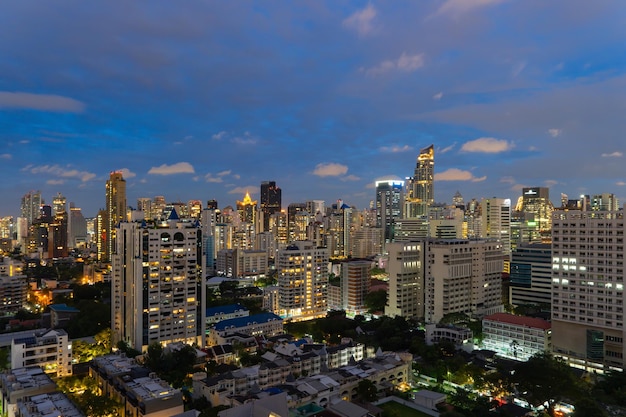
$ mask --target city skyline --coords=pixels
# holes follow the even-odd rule
[[[128,205],[134,206],[137,198],[164,195],[168,202],[217,199],[220,207],[232,206],[248,192],[257,201],[262,181],[275,181],[282,191],[282,205],[309,200],[342,201],[362,209],[375,199],[375,180],[411,177],[419,150],[434,143],[435,165],[434,201],[450,203],[457,189],[466,198],[519,198],[523,187],[549,187],[555,205],[563,192],[574,198],[581,194],[613,193],[625,201],[626,171],[622,133],[626,124],[621,116],[626,106],[620,94],[626,82],[622,22],[626,8],[618,1],[519,2],[498,0],[379,3],[329,1],[306,3],[191,2],[185,8],[162,1],[136,6],[119,1],[87,3],[60,0],[46,3],[12,2],[0,17],[0,46],[4,58],[0,64],[0,194],[0,216],[19,215],[20,199],[31,190],[40,190],[48,205],[59,191],[91,218],[105,205],[105,184],[111,171],[122,171],[127,182]]]

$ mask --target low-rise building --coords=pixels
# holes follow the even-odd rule
[[[210,307],[206,309],[206,323],[208,327],[219,322],[225,320],[241,317],[245,317],[249,316],[249,310],[245,307],[239,304],[229,304],[229,305]]]
[[[29,397],[18,401],[16,417],[85,417],[85,415],[77,408],[75,404],[70,401],[67,396],[59,392],[47,394],[41,394]]]
[[[18,403],[30,397],[54,392],[56,389],[56,385],[51,379],[49,375],[45,374],[39,366],[21,368],[13,369],[5,373],[0,374],[0,412],[8,417],[14,417],[18,415]]]
[[[535,354],[543,352],[552,352],[552,335],[551,325],[548,321],[538,318],[520,316],[504,313],[497,313],[483,318],[483,338],[484,348],[495,351],[498,355],[517,360],[525,361]]]
[[[55,377],[67,376],[72,374],[72,356],[71,343],[65,330],[59,329],[52,329],[44,332],[36,333],[31,336],[20,337],[12,340],[11,347],[11,369],[33,366],[41,366],[45,372]]]
[[[260,314],[244,317],[240,317],[221,321],[214,325],[208,332],[208,337],[207,341],[208,345],[225,344],[232,344],[231,337],[237,334],[253,336],[263,336],[268,337],[283,333],[283,319],[279,316],[273,313],[260,313]]]
[[[425,324],[425,338],[426,344],[430,346],[438,343],[442,341],[447,341],[453,343],[458,348],[462,348],[467,347],[468,352],[469,351],[473,350],[473,332],[468,328],[449,325],[429,324]]]

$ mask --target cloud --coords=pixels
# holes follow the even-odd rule
[[[431,97],[435,100],[440,101],[443,96],[443,92],[439,92],[435,94]]]
[[[439,149],[439,153],[445,154],[446,153],[450,151],[456,146],[456,142],[454,142],[454,143],[440,150]]]
[[[85,109],[85,104],[72,98],[55,95],[36,94],[21,92],[14,92],[0,91],[0,108],[23,109],[27,109],[45,111],[82,113]]]
[[[83,182],[86,182],[96,177],[96,174],[85,171],[81,171],[74,169],[69,169],[69,167],[63,167],[56,165],[50,165],[34,166],[30,165],[22,169],[22,171],[28,171],[34,174],[49,174],[54,175],[58,177],[65,178],[75,178],[79,179]]]
[[[513,177],[507,176],[506,177],[502,177],[500,180],[501,183],[515,184],[515,179]]]
[[[217,133],[212,135],[212,139],[217,140],[221,140],[228,135],[226,131],[221,131]]]
[[[462,170],[455,168],[451,168],[441,173],[436,173],[434,179],[436,181],[465,181],[480,182],[486,180],[486,176],[476,178],[470,171]]]
[[[232,171],[230,170],[224,170],[215,174],[209,173],[205,175],[205,181],[211,183],[219,183],[223,182],[223,177],[230,175]]]
[[[559,183],[558,181],[554,180],[545,180],[544,183],[545,186],[548,187],[553,187]]]
[[[51,185],[61,185],[65,183],[65,180],[61,179],[51,179],[46,181],[46,184]]]
[[[424,66],[424,54],[418,54],[410,55],[405,52],[396,60],[386,60],[373,67],[367,68],[361,68],[361,71],[364,71],[366,75],[375,76],[383,74],[392,71],[412,72]]]
[[[550,129],[548,129],[548,133],[554,138],[555,138],[561,135],[562,133],[562,129],[552,128]]]
[[[527,65],[528,64],[524,61],[520,62],[519,62],[514,65],[511,72],[512,77],[515,78],[521,74],[526,67]]]
[[[446,0],[436,11],[433,16],[442,15],[446,15],[457,16],[468,12],[475,9],[487,6],[499,4],[505,0]]]
[[[387,147],[387,146],[380,147],[379,149],[381,152],[390,153],[397,153],[409,151],[413,150],[412,146],[406,145],[402,146],[396,145],[395,145]]]
[[[338,176],[345,175],[348,171],[348,167],[344,165],[336,163],[319,163],[313,172],[314,175],[321,177],[334,176]]]
[[[347,28],[356,31],[359,36],[367,36],[375,30],[374,21],[377,15],[377,11],[372,4],[368,4],[365,8],[358,10],[342,21],[342,25]]]
[[[616,185],[619,186],[625,186],[626,184],[626,182],[622,181],[620,181],[616,182]]]
[[[0,154],[0,159],[4,159],[7,160],[12,159],[12,155],[7,153],[3,153],[5,154]]]
[[[123,169],[119,169],[118,172],[121,172],[123,176],[123,178],[127,179],[131,178],[136,177],[136,173],[135,173],[131,171],[127,168],[121,168]]]
[[[345,182],[346,181],[357,181],[361,179],[361,178],[355,175],[347,175],[347,176],[340,178],[340,180]]]
[[[193,174],[195,171],[192,165],[187,162],[180,162],[172,165],[168,165],[164,164],[158,167],[151,167],[147,174],[163,175],[167,175],[187,173]]]
[[[252,137],[247,133],[244,137],[235,137],[231,139],[231,142],[236,144],[239,145],[255,145],[258,141],[256,138]]]
[[[244,187],[240,186],[235,188],[228,191],[228,194],[238,194],[245,195],[245,193],[250,193],[251,198],[252,197],[254,193],[249,190],[254,190],[258,189],[258,184],[257,186],[251,185],[248,186],[244,186]]]
[[[230,175],[232,171],[230,170],[223,170],[225,171],[218,172],[216,175],[221,177],[226,175]]]
[[[614,151],[616,152],[608,153],[602,153],[601,156],[605,158],[611,158],[622,157],[623,155],[623,153],[619,151]]]
[[[507,151],[513,148],[513,143],[507,141],[489,137],[483,137],[464,143],[461,148],[461,151],[468,152],[493,153],[499,153]]]

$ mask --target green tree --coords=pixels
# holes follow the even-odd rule
[[[580,390],[578,381],[570,367],[562,360],[554,357],[548,353],[540,353],[531,357],[527,362],[523,362],[517,365],[514,374],[514,380],[518,385],[518,389],[522,392],[526,392],[526,399],[532,404],[537,406],[546,403],[548,404],[548,414],[554,417],[554,406],[566,397],[576,398],[580,394]]]
[[[368,308],[368,312],[372,313],[380,311],[384,311],[385,306],[387,301],[387,290],[376,290],[378,291],[373,291],[369,293],[365,296],[364,302],[366,307]]]
[[[584,396],[575,401],[575,410],[572,417],[606,417],[607,413],[601,405],[594,399],[588,396]]]
[[[361,400],[369,402],[376,401],[378,392],[375,384],[371,381],[367,379],[363,379],[358,382],[356,389],[357,394]]]

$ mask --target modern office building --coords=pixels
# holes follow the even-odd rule
[[[482,199],[480,203],[482,209],[480,209],[482,218],[481,225],[481,238],[491,239],[495,239],[500,242],[503,253],[509,255],[511,251],[511,204],[510,199],[494,198]]]
[[[404,205],[404,181],[388,180],[376,181],[375,185],[376,189],[376,207],[377,219],[376,226],[383,229],[383,238],[381,243],[384,250],[386,244],[393,241],[394,237],[394,224],[395,220],[402,218]]]
[[[590,210],[595,211],[616,211],[620,209],[619,202],[618,198],[614,194],[610,193],[604,193],[598,194],[592,196],[590,200]]]
[[[382,254],[382,249],[381,242],[383,229],[375,227],[364,227],[354,231],[352,242],[352,256],[356,258],[364,258]]]
[[[24,306],[27,300],[28,290],[28,280],[26,275],[22,273],[23,264],[8,257],[0,257],[0,316],[5,315],[14,315]]]
[[[535,305],[544,306],[548,311],[551,304],[552,290],[552,252],[550,244],[542,243],[532,243],[518,246],[512,253],[510,267],[509,303],[515,306],[524,305]]]
[[[270,216],[281,211],[282,203],[282,190],[277,186],[275,181],[262,181],[260,188],[260,210],[263,214],[263,231],[270,231]]]
[[[85,248],[88,242],[87,222],[82,213],[81,208],[75,207],[74,203],[70,203],[70,209],[68,221],[68,247],[73,248]]]
[[[41,195],[41,191],[30,191],[23,196],[21,200],[21,217],[26,219],[27,223],[27,227],[34,223],[34,221],[38,219],[40,215],[40,209],[44,202]]]
[[[428,209],[434,202],[434,144],[421,150],[417,158],[414,174],[409,180],[409,187],[407,198],[407,207],[405,217],[412,218],[420,216],[424,216],[428,214]]]
[[[424,253],[427,240],[419,240],[408,242],[394,242],[387,245],[389,260],[387,268],[389,275],[389,285],[385,315],[417,318],[424,318],[424,281],[425,277],[424,260]]]
[[[203,345],[205,318],[205,300],[206,288],[202,274],[203,262],[201,229],[197,221],[184,222],[178,219],[174,209],[167,221],[148,224],[144,221],[121,222],[117,229],[116,251],[113,257],[112,268],[112,330],[114,344],[122,340],[133,348],[144,352],[153,341],[164,345],[175,342]]]
[[[321,316],[325,316],[327,307],[328,264],[329,260],[328,248],[319,248],[309,241],[295,241],[285,248],[278,251],[276,262],[276,268],[278,272],[279,299],[280,315],[286,318],[311,318]]]
[[[257,201],[251,199],[250,195],[247,191],[243,200],[236,203],[240,221],[243,223],[249,223],[247,224],[255,225],[257,221]]]
[[[287,227],[288,229],[287,244],[297,240],[303,240],[303,235],[306,236],[306,227],[308,224],[308,219],[309,215],[306,209],[306,203],[290,203],[287,208]],[[304,213],[304,215],[297,216],[302,213]]]
[[[624,306],[625,302],[624,283],[625,232],[624,211],[599,211],[555,210],[552,217],[552,324],[554,353],[566,359],[570,365],[590,370],[603,371],[615,369],[623,370],[626,353],[624,319]]]
[[[523,188],[521,201],[515,209],[520,212],[532,215],[537,228],[538,236],[531,236],[531,241],[545,241],[549,242],[551,226],[552,214],[554,208],[549,196],[549,188],[545,187],[533,187],[529,188]]]
[[[431,239],[426,242],[424,260],[425,267],[424,292],[425,319],[427,323],[438,323],[445,315],[453,313],[464,313],[472,317],[481,317],[503,311],[501,284],[501,277],[504,261],[509,257],[502,252],[502,243],[496,240],[465,240]]]
[[[111,172],[109,180],[106,183],[106,205],[104,237],[104,252],[102,256],[102,260],[109,262],[115,250],[116,228],[117,224],[126,218],[127,205],[126,194],[126,183],[121,172]]]

